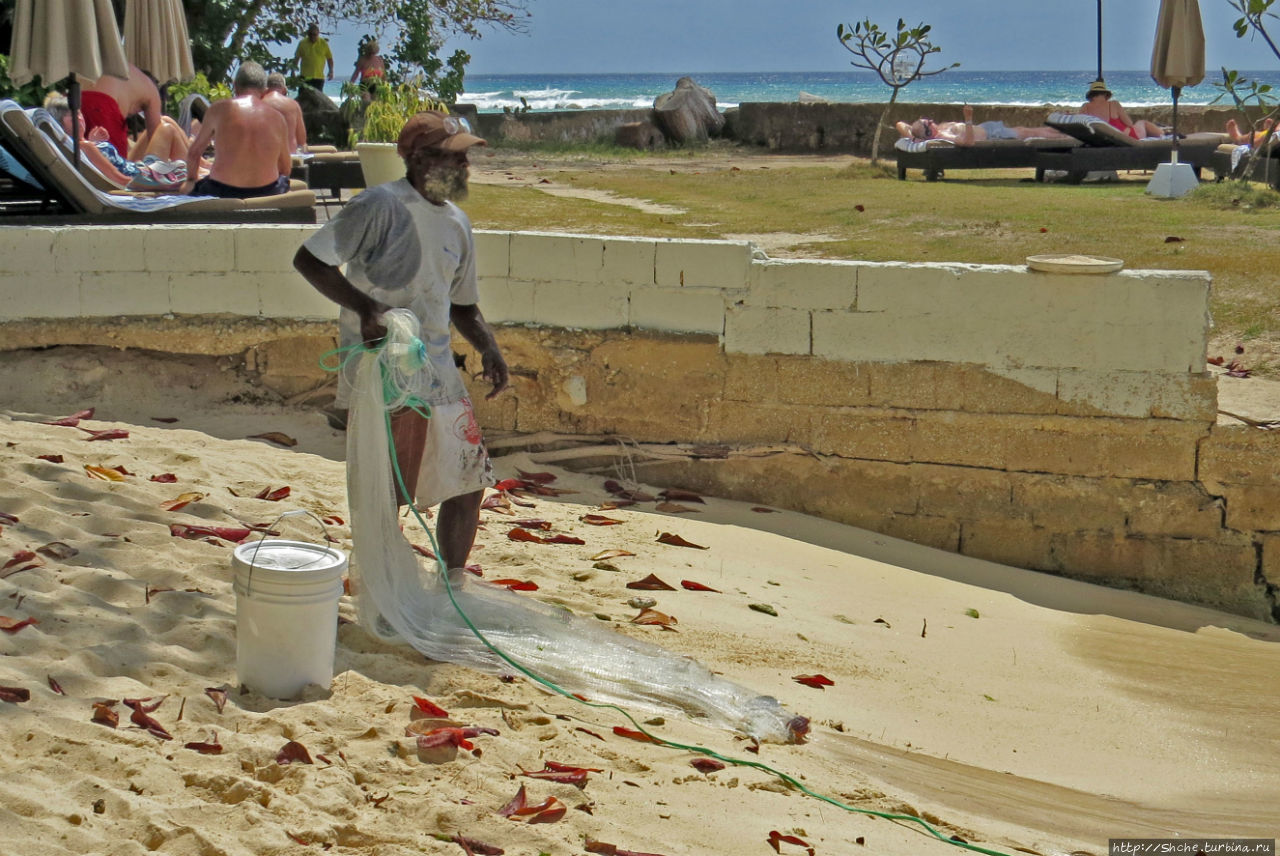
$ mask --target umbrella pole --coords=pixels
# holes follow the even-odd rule
[[[1103,80],[1103,11],[1102,0],[1097,0],[1097,30],[1098,34],[1097,51],[1097,80]]]
[[[81,133],[80,124],[81,96],[80,85],[76,74],[72,73],[70,77],[70,82],[68,92],[68,102],[71,113],[72,122],[73,166],[79,172],[80,148],[79,141]]]
[[[1181,87],[1175,86],[1171,88],[1173,108],[1172,113],[1172,133],[1173,137],[1171,149],[1171,162],[1176,165],[1179,161],[1179,142],[1177,121],[1178,111],[1178,100],[1180,93]]]

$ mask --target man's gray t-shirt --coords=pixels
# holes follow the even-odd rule
[[[467,393],[451,356],[450,305],[475,305],[478,301],[474,244],[469,217],[451,201],[439,206],[424,199],[404,178],[364,190],[343,207],[340,213],[303,244],[319,261],[336,266],[347,264],[346,277],[360,291],[393,308],[408,308],[417,318],[434,372],[422,372],[423,387],[414,393],[428,404],[442,404],[461,400]],[[348,346],[361,342],[359,315],[343,307],[339,319],[341,345]]]

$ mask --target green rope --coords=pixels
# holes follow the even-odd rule
[[[489,650],[511,667],[551,692],[591,708],[608,709],[621,714],[643,735],[656,744],[704,755],[734,766],[753,768],[774,776],[805,794],[848,812],[900,822],[917,824],[936,839],[959,848],[991,856],[1010,855],[946,836],[925,820],[916,816],[855,807],[829,796],[814,791],[792,776],[758,761],[727,756],[706,747],[681,743],[650,733],[625,709],[613,703],[591,701],[569,691],[539,675],[515,660],[488,640],[481,630],[476,627],[457,601],[445,562],[435,536],[408,493],[394,450],[390,412],[384,412],[392,468],[401,493],[408,500],[408,506],[430,541],[451,604],[472,634]],[[395,397],[388,395],[384,367],[384,401]],[[324,356],[336,353],[345,349],[337,349]]]

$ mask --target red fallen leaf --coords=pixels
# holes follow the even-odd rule
[[[447,711],[433,702],[425,698],[416,696],[412,696],[414,702],[417,709],[431,717],[444,718],[448,718],[449,715]]]
[[[673,628],[671,627],[679,622],[674,617],[650,608],[646,608],[641,611],[630,623],[641,625],[656,625],[662,627],[664,630]]]
[[[457,727],[447,726],[434,729],[417,737],[417,745],[420,750],[426,750],[451,745],[466,750],[471,750],[475,747],[469,740],[481,734],[496,735],[500,734],[496,729],[480,727]]]
[[[493,487],[496,491],[507,491],[523,487],[526,483],[523,479],[509,478],[498,481]]]
[[[459,844],[463,849],[466,856],[504,856],[505,852],[502,848],[473,839],[456,834],[451,837],[445,836],[436,837]]]
[[[554,534],[543,539],[543,543],[553,544],[585,545],[585,541],[579,537],[563,534]]]
[[[525,508],[535,508],[537,503],[520,498],[518,495],[509,492],[504,494],[510,503],[513,505]]]
[[[505,805],[497,811],[497,815],[509,818],[513,816],[519,811],[525,809],[527,803],[526,790],[525,786],[521,785],[515,796]]]
[[[551,522],[540,518],[525,518],[512,521],[515,526],[531,530],[534,529],[548,531],[552,528]]]
[[[588,774],[592,772],[603,772],[599,769],[577,767],[546,761],[544,769],[539,771],[526,771],[522,769],[521,775],[532,778],[550,781],[563,784],[569,784],[579,787],[584,787],[588,779]]]
[[[79,552],[76,548],[59,541],[55,541],[46,544],[36,549],[36,552],[49,558],[60,560],[64,560],[75,556]]]
[[[677,488],[667,488],[660,492],[658,495],[670,501],[687,501],[701,503],[705,504],[705,500],[698,494],[693,492]]]
[[[682,588],[692,591],[716,593],[720,593],[720,591],[697,582],[689,580],[682,580],[681,583]]]
[[[297,440],[287,435],[280,432],[267,432],[262,434],[249,435],[248,439],[263,439],[276,444],[287,447],[292,447],[297,445]]]
[[[411,544],[412,549],[416,552],[428,559],[433,560],[437,559],[436,555],[428,548],[424,546],[416,544]]]
[[[189,742],[184,744],[184,748],[194,750],[202,754],[213,755],[217,755],[222,753],[223,749],[222,745],[218,742],[216,732],[211,730],[210,733],[210,739],[206,742]]]
[[[42,565],[43,563],[32,550],[20,550],[13,555],[11,559],[4,564],[1,569],[8,569],[17,565],[31,562],[35,563],[31,567]]]
[[[295,843],[300,845],[309,847],[311,842],[294,833],[285,830],[285,834]]]
[[[15,619],[4,616],[0,616],[0,630],[11,634],[15,634],[28,626],[34,625],[39,623],[37,619],[30,617],[20,620]]]
[[[218,713],[222,713],[228,698],[226,691],[220,688],[206,688],[204,692],[214,703]]]
[[[640,590],[654,590],[675,591],[675,588],[663,581],[652,573],[643,579],[626,583],[626,588]]]
[[[135,709],[131,715],[130,720],[133,724],[143,728],[153,735],[163,740],[169,740],[173,739],[172,735],[156,720],[140,709]]]
[[[205,494],[197,492],[186,492],[171,500],[161,503],[160,507],[164,510],[171,511],[176,511],[180,510],[193,502],[197,502],[205,497]]]
[[[464,570],[478,577],[483,577],[483,571],[481,566],[475,563],[472,563],[464,565]]]
[[[151,421],[153,421],[165,424],[171,424],[175,423],[179,421],[179,419],[175,417],[150,417]]]
[[[553,823],[562,819],[567,811],[566,806],[553,796],[549,796],[540,806],[532,807],[540,809],[527,820],[528,824]]]
[[[515,527],[508,532],[507,536],[510,540],[537,543],[544,543],[543,539],[525,529],[519,527]]]
[[[211,536],[238,544],[247,539],[253,530],[247,528],[204,526],[180,524],[170,524],[169,528],[172,536],[196,540]]]
[[[618,499],[614,500],[601,502],[599,508],[602,511],[614,510],[633,506],[637,505],[636,501],[627,499]]]
[[[288,741],[277,754],[275,758],[275,762],[282,766],[294,763],[299,763],[311,765],[313,762],[307,749],[302,744],[295,741]]]
[[[291,492],[290,487],[286,486],[273,490],[268,486],[258,493],[254,498],[270,501],[279,501],[289,496]]]
[[[1047,227],[1040,227],[1039,231],[1042,233],[1046,233],[1049,231]]]
[[[493,585],[500,586],[512,591],[536,591],[540,589],[537,584],[531,581],[523,581],[515,579],[500,579],[490,581]]]
[[[1239,354],[1243,354],[1245,350],[1244,346],[1238,343],[1234,348],[1234,353]]]
[[[129,438],[129,430],[116,428],[95,430],[80,428],[79,429],[91,435],[85,439],[88,441],[104,441]]]
[[[23,703],[29,701],[30,697],[30,691],[25,688],[0,686],[0,701],[12,703]]]
[[[533,482],[524,482],[520,490],[542,496],[556,496],[573,494],[578,491],[567,489],[553,488]]]
[[[604,739],[601,735],[595,732],[590,730],[583,727],[576,727],[575,730],[586,734],[598,740],[604,741]]]
[[[792,677],[792,680],[803,685],[821,690],[827,686],[834,686],[834,682],[820,673],[813,675],[797,675]]]
[[[699,549],[709,549],[706,547],[692,543],[675,534],[666,532],[661,532],[656,539],[660,543],[675,546]]]
[[[512,516],[515,514],[511,509],[511,503],[506,494],[502,492],[497,492],[489,495],[482,501],[481,508],[503,514]]]
[[[518,469],[516,470],[524,481],[540,484],[549,484],[557,479],[556,475],[548,472],[539,472],[529,473]]]
[[[639,742],[654,743],[659,742],[654,738],[640,731],[626,728],[622,726],[613,726],[613,733],[619,736],[638,741]]]
[[[603,526],[622,524],[624,521],[606,516],[594,514],[587,514],[580,517],[581,521],[590,525]]]
[[[625,487],[615,480],[606,480],[603,486],[605,490],[615,496],[630,500],[637,502],[653,502],[657,498],[642,491],[629,489]]]
[[[46,455],[38,455],[36,458],[58,464],[64,463],[64,458],[62,455],[54,454],[48,454]]]
[[[1210,364],[1218,366],[1223,366],[1225,362],[1225,358],[1221,356],[1208,357],[1207,362]]]
[[[776,509],[773,509],[761,506],[753,506],[750,510],[757,513],[777,513]]]
[[[145,714],[153,712],[159,708],[167,698],[167,694],[162,696],[145,698],[146,699],[134,698],[129,698],[123,699],[122,703],[133,710],[141,712]]]
[[[47,681],[50,688],[54,693],[61,695],[67,695],[58,681],[51,676],[47,676]]]
[[[176,483],[178,480],[176,475],[172,473],[164,473],[162,474],[154,475],[149,477],[149,481],[160,483]]]
[[[700,509],[696,509],[677,503],[665,501],[655,505],[655,510],[666,513],[699,513]]]
[[[125,476],[117,469],[88,464],[84,464],[84,468],[87,475],[91,478],[116,482],[121,482],[125,481]]]
[[[615,558],[626,557],[631,557],[637,554],[626,550],[618,549],[611,549],[602,551],[590,557],[590,561],[601,561]]]
[[[94,408],[89,408],[81,411],[74,414],[43,423],[49,425],[63,427],[77,427],[80,421],[86,419],[91,419],[94,414]]]
[[[707,774],[721,770],[726,767],[726,763],[711,758],[701,757],[693,759],[690,763],[694,767],[700,772]]]
[[[855,204],[854,208],[857,212],[861,213],[865,212],[865,206],[861,204]]]
[[[114,709],[115,701],[109,701],[105,702],[93,702],[93,713],[91,721],[114,728],[118,726],[118,714]]]
[[[772,830],[769,834],[768,842],[776,852],[781,853],[779,844],[782,842],[793,844],[806,848],[807,856],[814,856],[815,849],[802,839],[792,835],[784,835],[776,830]]]
[[[330,515],[323,518],[323,522],[327,525],[345,525],[345,522],[343,518],[337,515]]]
[[[12,525],[18,523],[19,519],[17,516],[3,512],[0,512],[0,525]]]
[[[1185,240],[1181,237],[1175,236],[1166,236],[1164,240],[1165,243],[1171,243],[1182,242]]]

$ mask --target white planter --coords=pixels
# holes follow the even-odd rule
[[[362,142],[357,144],[356,148],[367,187],[397,180],[405,177],[405,165],[397,150],[396,143],[376,143]]]

